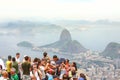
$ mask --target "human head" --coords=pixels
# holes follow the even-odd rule
[[[8,78],[8,74],[6,70],[3,70],[2,73],[2,77],[4,78]]]
[[[26,62],[27,61],[29,60],[29,57],[27,56],[24,57]]]
[[[38,62],[38,58],[36,58],[38,57],[34,58],[33,62],[36,63],[34,62]]]
[[[16,61],[15,57],[13,57],[12,60],[14,63]]]
[[[54,61],[57,61],[58,59],[57,55],[54,55],[53,58]]]
[[[14,76],[16,69],[15,68],[11,68],[10,72],[12,76],[13,74]]]
[[[47,52],[44,52],[43,55],[45,58],[47,56]]]
[[[77,70],[77,65],[75,61],[74,63],[73,61],[72,66],[75,67],[76,72]]]
[[[19,58],[20,57],[20,53],[16,53],[16,58]]]
[[[9,62],[10,60],[11,62],[11,58],[12,58],[10,54],[8,57]]]
[[[66,59],[65,62],[65,64],[69,64],[69,59]]]
[[[80,73],[80,77],[84,78],[86,80],[86,76],[82,73]]]

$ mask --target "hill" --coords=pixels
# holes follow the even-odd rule
[[[33,46],[33,44],[27,41],[21,41],[23,42],[19,42],[17,45],[17,46],[22,47],[32,48]]]
[[[107,56],[112,58],[116,58],[120,57],[120,44],[118,43],[113,42],[109,43],[105,49],[101,54],[103,56],[107,57]]]
[[[61,34],[60,37],[61,38],[57,41],[53,43],[46,45],[38,47],[41,48],[57,48],[62,52],[75,53],[79,53],[87,51],[87,49],[82,46],[78,41],[74,40],[72,40],[70,32],[68,30],[64,29]]]

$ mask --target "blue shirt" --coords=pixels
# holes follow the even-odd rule
[[[49,80],[53,80],[53,76],[52,75],[47,73],[48,79]]]
[[[80,78],[77,80],[84,80],[84,78]]]

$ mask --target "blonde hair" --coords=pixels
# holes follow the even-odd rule
[[[3,70],[2,72],[2,76],[5,78],[8,78],[8,74],[7,71]]]

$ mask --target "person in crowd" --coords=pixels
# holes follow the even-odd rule
[[[38,63],[38,68],[41,72],[42,76],[41,77],[42,80],[45,80],[46,76],[45,71],[46,69],[45,68],[44,61],[43,60],[39,60]]]
[[[12,59],[12,67],[15,68],[17,75],[18,73],[18,64],[14,56]]]
[[[60,65],[61,63],[65,61],[65,59],[64,58],[60,58],[60,59],[56,56],[58,55],[54,55],[53,57],[53,61],[55,61],[56,65]]]
[[[60,67],[60,75],[59,79],[62,80],[64,74],[66,74],[67,70],[66,72],[65,64],[63,62]]]
[[[0,80],[10,80],[8,76],[8,74],[6,70],[2,70]]]
[[[23,73],[23,77],[22,75],[23,79],[21,80],[31,80],[30,75],[30,71],[31,65],[29,61],[28,62],[29,58],[28,56],[25,56],[25,63],[24,61],[21,65]]]
[[[52,74],[52,70],[47,70],[47,73],[46,74],[48,78],[48,80],[53,80],[54,79]]]
[[[80,76],[78,80],[87,80],[86,76],[82,73],[80,73]]]
[[[77,78],[77,74],[76,76],[77,72],[77,66],[75,62],[72,62],[71,69],[72,78],[75,79]]]
[[[30,72],[30,76],[32,80],[35,80],[33,79],[38,80],[42,80],[42,74],[40,70],[38,69],[37,64],[33,64]]]
[[[0,58],[0,69],[5,69],[4,61]]]
[[[27,61],[25,59],[25,58],[27,55],[24,55],[24,57],[22,61],[23,62]],[[30,56],[28,56],[28,57],[29,57]],[[29,61],[29,60],[28,59],[28,61]]]
[[[65,63],[65,67],[67,72],[66,74],[70,77],[69,78],[73,77],[71,75],[71,70],[70,72],[71,68],[70,70],[70,64],[68,59],[66,59],[64,63]]]
[[[19,80],[19,78],[17,74],[16,73],[16,69],[15,68],[11,68],[10,74],[11,72],[11,76],[10,80]]]
[[[43,59],[47,61],[50,60],[49,55],[48,57],[47,52],[44,52],[43,55]]]
[[[20,57],[20,53],[16,53],[16,55],[15,59],[18,64],[18,71],[17,75],[18,73],[19,80],[21,79],[21,73],[22,75],[21,66]],[[17,71],[17,69],[15,70]]]
[[[20,53],[16,53],[16,57],[15,58],[19,65],[20,63]]]
[[[65,60],[66,59],[62,58],[59,59],[56,54],[55,56],[54,54],[53,59],[51,62],[52,65],[53,63],[56,67],[56,68],[55,72],[57,76],[60,76],[60,72],[59,68],[60,66]]]
[[[35,59],[34,57],[33,64],[38,64],[39,58],[36,57]]]
[[[10,71],[12,67],[12,61],[11,60],[12,58],[9,54],[8,59],[6,62],[6,69],[8,73],[9,79],[11,75],[10,76]]]
[[[15,68],[16,74],[18,75],[19,79],[20,80],[19,68],[18,63],[15,58],[14,56],[12,59],[12,68]]]

